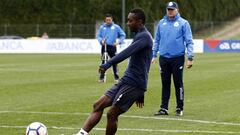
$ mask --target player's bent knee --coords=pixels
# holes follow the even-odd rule
[[[102,96],[100,99],[93,104],[93,110],[94,112],[99,111],[103,111],[104,109],[105,108],[111,105],[112,102],[110,98],[106,96]]]
[[[94,112],[101,111],[105,108],[102,108],[100,104],[97,102],[93,104],[93,110]]]

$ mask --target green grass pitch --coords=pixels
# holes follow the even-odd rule
[[[100,56],[87,54],[27,54],[0,54],[0,135],[21,135],[25,134],[26,126],[32,122],[37,121],[44,123],[48,128],[49,135],[71,135],[77,132],[82,126],[92,108],[92,104],[109,88],[113,85],[113,78],[112,69],[108,70],[107,75],[107,83],[101,84],[97,83],[98,77],[97,69],[100,63]],[[161,88],[160,78],[158,64],[152,65],[150,70],[149,77],[148,90],[145,95],[145,106],[141,109],[137,108],[135,105],[119,119],[119,129],[116,135],[143,135],[147,134],[156,135],[183,135],[240,134],[240,53],[209,53],[205,54],[196,54],[193,69],[184,69],[185,97],[185,108],[183,117],[175,117],[175,95],[173,84],[169,109],[170,115],[168,116],[154,117],[153,114],[159,109]],[[90,134],[92,135],[103,135],[106,123],[106,116],[103,116],[101,121]],[[122,75],[127,65],[127,60],[119,64],[120,70],[120,75]]]

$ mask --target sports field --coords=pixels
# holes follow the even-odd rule
[[[53,55],[47,54],[0,54],[0,135],[24,135],[26,126],[32,122],[37,121],[44,123],[48,128],[49,135],[71,135],[79,130],[92,108],[92,105],[96,99],[104,93],[104,91],[113,85],[113,77],[112,70],[107,71],[107,83],[101,84],[97,83],[98,77],[97,69],[99,65],[100,59],[99,55],[72,55],[68,54],[64,55],[57,54]],[[149,76],[149,85],[148,90],[145,96],[145,107],[139,110],[135,105],[125,114],[119,120],[119,129],[116,135],[144,135],[148,134],[153,135],[217,135],[240,134],[240,53],[218,53],[212,54],[196,54],[193,68],[189,70],[185,69],[184,73],[185,91],[185,107],[184,116],[180,117],[175,116],[175,94],[173,89],[170,104],[170,115],[157,117],[152,115],[159,109],[160,97],[160,90],[161,86],[159,73],[158,64],[152,65]],[[106,123],[106,118],[104,115],[102,120],[91,133],[91,135],[103,135]],[[120,69],[120,75],[122,75],[127,65],[127,60],[119,65]]]

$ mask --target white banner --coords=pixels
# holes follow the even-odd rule
[[[0,40],[0,53],[94,53],[98,53],[98,55],[101,51],[101,46],[97,40],[95,39],[11,39],[13,40],[3,39],[5,40]],[[203,40],[194,40],[194,52],[201,53],[203,52]],[[118,52],[122,51],[125,48],[133,41],[130,39],[126,39],[124,44],[122,45],[118,45]]]
[[[194,53],[203,53],[204,52],[204,48],[203,47],[204,41],[201,39],[195,39],[193,40],[194,44]]]
[[[97,41],[98,40],[78,39],[32,39],[24,40],[26,39],[21,40],[17,40],[13,39],[15,40],[0,40],[0,53],[99,53],[99,51],[101,47]]]

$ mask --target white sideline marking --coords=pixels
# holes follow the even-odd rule
[[[198,123],[209,124],[224,125],[240,126],[240,123],[237,123],[223,122],[210,121],[200,120],[187,119],[177,118],[170,118],[156,117],[158,116],[154,117],[140,116],[139,116],[124,115],[120,117],[124,117],[131,118],[148,119],[163,120],[179,121],[189,122]]]
[[[119,117],[129,118],[144,119],[164,120],[179,121],[189,122],[198,123],[209,124],[222,125],[239,126],[240,126],[240,123],[223,122],[210,121],[200,120],[187,119],[177,118],[172,118],[160,117],[154,116],[156,117],[142,116],[127,115],[123,115]],[[10,113],[27,114],[41,114],[58,115],[83,115],[87,116],[90,114],[88,113],[73,113],[57,112],[40,112],[24,111],[0,111],[0,115],[2,113]],[[105,114],[102,116],[106,116]]]
[[[119,128],[118,131],[129,131],[146,132],[159,132],[176,133],[198,133],[215,134],[240,134],[240,132],[234,132],[230,131],[226,132],[222,131],[212,131],[196,130],[169,130],[165,129],[161,130],[147,129],[140,129],[142,128],[138,129],[124,128]],[[49,129],[64,130],[79,130],[79,128],[67,127],[48,126],[47,128]],[[25,126],[13,126],[1,125],[0,128],[8,128],[23,129],[27,127]],[[95,128],[92,130],[101,131],[105,131],[105,128]]]

